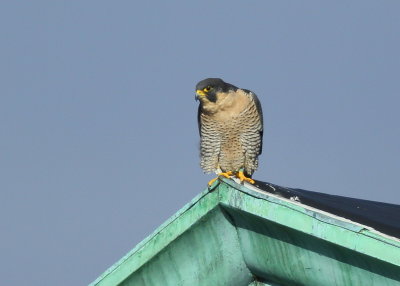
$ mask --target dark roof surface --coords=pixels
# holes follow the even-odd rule
[[[400,205],[379,202],[352,198],[321,193],[317,192],[313,192],[301,189],[288,188],[260,181],[256,181],[255,186],[266,192],[299,202],[304,204],[333,214],[371,227],[381,232],[394,237],[400,238]]]

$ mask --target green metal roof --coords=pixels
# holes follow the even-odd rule
[[[273,195],[249,185],[240,185],[230,180],[222,179],[196,197],[91,284],[89,286],[136,285],[208,285],[252,286],[271,285],[364,285],[400,285],[400,240],[378,232],[368,227],[305,205]]]

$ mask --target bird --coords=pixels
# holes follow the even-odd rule
[[[200,137],[200,165],[205,173],[210,173],[215,172],[218,176],[207,183],[210,186],[221,176],[228,178],[235,177],[239,179],[241,183],[246,182],[253,184],[256,182],[251,178],[254,172],[258,167],[258,156],[262,153],[263,141],[263,115],[260,102],[256,94],[249,90],[245,89],[239,88],[218,78],[207,78],[197,83],[195,99],[199,101],[197,118]]]

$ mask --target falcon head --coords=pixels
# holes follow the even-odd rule
[[[206,102],[216,102],[218,98],[218,94],[221,93],[226,93],[230,91],[236,91],[238,88],[230,84],[223,81],[222,79],[218,78],[208,78],[199,82],[196,86],[196,100],[201,100],[199,101],[203,103]]]

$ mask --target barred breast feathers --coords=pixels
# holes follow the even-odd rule
[[[200,149],[201,163],[201,167],[206,173],[210,173],[215,171],[218,166],[218,160],[220,149],[220,134],[217,129],[216,123],[213,123],[213,119],[207,115],[201,114],[201,131],[200,129],[201,135]]]

